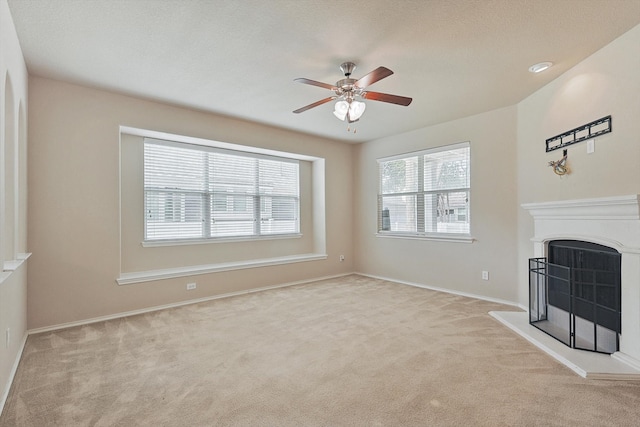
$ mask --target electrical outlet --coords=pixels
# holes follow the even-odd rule
[[[342,263],[345,259],[345,256],[344,255],[340,255],[339,258],[339,259]]]
[[[487,271],[482,271],[482,279],[485,280],[489,280],[489,272]]]
[[[10,328],[7,328],[6,331],[6,348],[9,348],[10,344]]]
[[[189,283],[186,285],[186,289],[188,290],[192,290],[196,289],[196,283]]]

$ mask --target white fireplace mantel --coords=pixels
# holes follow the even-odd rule
[[[545,246],[546,242],[557,239],[571,239],[589,241],[611,247],[622,253],[633,253],[640,254],[640,196],[636,195],[537,203],[528,203],[521,206],[534,217],[535,232],[532,241],[534,242],[535,256],[545,256]]]
[[[534,233],[533,240],[535,257],[546,257],[547,242],[559,239],[588,241],[611,247],[621,253],[622,260],[621,287],[622,311],[621,320],[620,351],[612,356],[640,370],[640,196],[636,194],[625,196],[522,204],[522,207],[532,215],[534,220]]]
[[[574,219],[593,220],[640,220],[640,195],[630,195],[624,196],[590,199],[585,199],[522,204],[522,207],[530,213],[535,219],[544,220],[570,220]]]

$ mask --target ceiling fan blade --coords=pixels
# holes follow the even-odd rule
[[[358,80],[353,85],[362,89],[376,82],[393,74],[393,71],[385,67],[381,66],[371,72]]]
[[[326,98],[298,109],[293,111],[293,113],[300,113],[306,111],[310,109],[326,103],[331,101],[336,98],[334,97],[330,97]]]
[[[386,102],[404,106],[408,106],[412,102],[412,98],[401,96],[388,94],[377,92],[372,92],[366,91],[368,92],[363,92],[362,97],[366,99],[371,100]]]
[[[294,81],[302,83],[316,86],[324,88],[331,90],[333,90],[338,89],[333,85],[332,85],[317,81],[304,78],[295,78]]]

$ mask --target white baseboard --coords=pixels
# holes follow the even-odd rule
[[[110,320],[136,315],[177,307],[230,297],[273,289],[281,288],[324,280],[332,279],[349,275],[355,273],[345,273],[337,275],[327,276],[275,285],[216,295],[173,303],[120,313],[81,320],[39,328],[31,329],[26,332],[30,335],[58,330],[95,323]]]
[[[38,328],[31,329],[27,331],[28,335],[69,328],[79,326],[151,312],[203,302],[218,299],[230,297],[273,289],[286,287],[347,276],[351,274],[355,274],[376,279],[384,280],[421,288],[492,302],[518,307],[527,312],[527,308],[515,302],[464,292],[412,282],[358,272],[349,272],[336,275],[326,276],[269,286],[222,294],[151,307],[143,309],[117,313],[109,315]]]
[[[618,351],[612,354],[611,357],[624,363],[630,366],[639,371],[640,371],[640,360],[637,359],[624,353]]]
[[[9,395],[10,390],[18,368],[26,343],[28,335],[26,332],[23,337],[17,354],[9,376],[6,383],[1,397],[0,398],[0,416],[4,410],[4,406]]]
[[[397,279],[357,272],[352,273],[376,279],[389,281],[411,286],[457,295],[472,298],[516,307],[521,308],[525,311],[529,310],[521,306],[521,304],[514,302],[470,293],[439,287],[418,283],[405,281]]]

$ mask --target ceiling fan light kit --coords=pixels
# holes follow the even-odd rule
[[[377,92],[365,91],[365,88],[374,83],[393,74],[391,70],[385,67],[379,67],[358,80],[354,79],[350,77],[356,66],[354,62],[345,62],[339,66],[345,77],[332,85],[304,78],[298,78],[294,81],[320,87],[333,91],[335,95],[326,98],[293,111],[294,113],[298,114],[333,100],[337,100],[333,114],[340,120],[352,123],[359,120],[366,108],[366,104],[362,101],[357,100],[356,98],[365,99],[390,103],[398,105],[407,106],[412,102],[412,98],[388,94]]]
[[[349,101],[341,100],[335,103],[335,107],[334,114],[339,120],[344,121],[348,119],[348,122],[351,123],[357,121],[361,117],[365,110],[366,104],[362,102],[351,100]]]

